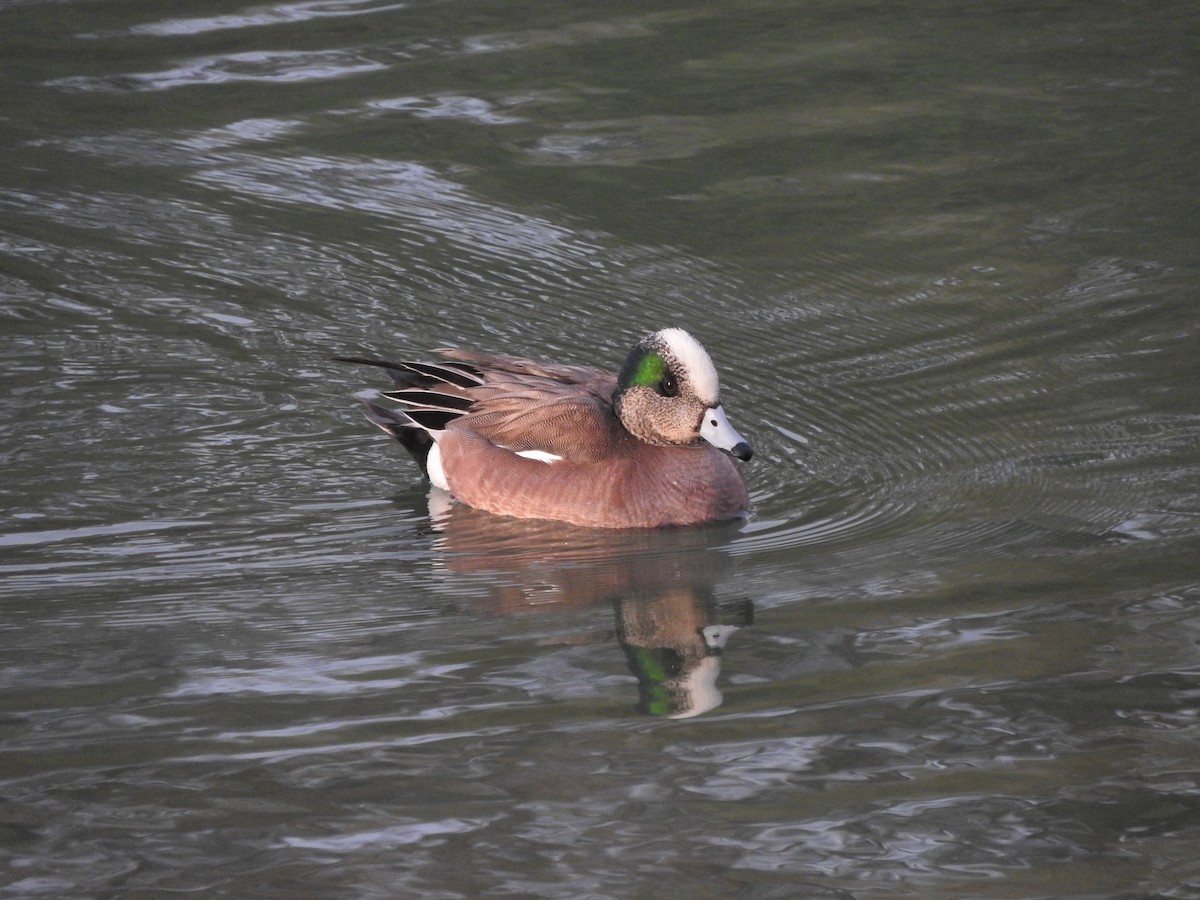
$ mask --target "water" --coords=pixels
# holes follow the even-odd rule
[[[1200,894],[1199,421],[1195,28],[1193,4],[660,4],[199,3],[153,7],[100,1],[0,6],[0,301],[2,353],[0,885],[2,896],[705,897],[1182,897]],[[756,445],[747,473],[756,511],[744,525],[627,536],[504,520],[457,507],[435,523],[411,464],[355,412],[365,373],[331,362],[333,354],[406,353],[452,344],[615,366],[638,334],[670,323],[691,327],[717,359],[731,421]],[[674,658],[693,676],[666,688],[656,668]]]

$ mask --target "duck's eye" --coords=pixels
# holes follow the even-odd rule
[[[663,377],[660,383],[660,393],[665,397],[673,397],[678,395],[679,391],[679,385],[676,377],[672,372],[667,372]]]

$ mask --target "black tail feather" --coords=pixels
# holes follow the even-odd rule
[[[418,408],[435,409],[462,413],[470,409],[474,402],[472,398],[460,395],[425,389],[413,389],[409,388],[383,392],[381,396],[404,403],[407,408]]]
[[[373,366],[386,370],[397,388],[430,388],[445,384],[463,388],[476,387],[483,383],[483,373],[477,368],[467,363],[458,362],[436,363],[424,363],[383,360],[365,357],[339,357],[332,357],[336,361]]]
[[[444,429],[448,423],[467,412],[473,403],[472,399],[456,393],[455,389],[469,389],[484,384],[483,371],[468,362],[422,363],[381,360],[374,357],[333,357],[338,361],[372,366],[386,370],[395,386],[396,390],[384,392],[380,395],[403,404],[402,408],[389,409],[369,400],[363,400],[368,420],[397,439],[413,457],[427,475],[427,461],[433,442],[432,432]]]
[[[427,459],[434,440],[423,424],[419,423],[403,411],[388,409],[364,398],[363,402],[368,420],[383,430],[393,435],[410,454],[421,468],[422,472],[427,474]]]

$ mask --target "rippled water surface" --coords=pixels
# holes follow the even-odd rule
[[[534,4],[457,2],[23,2],[0,3],[0,454],[0,896],[481,897],[1192,897],[1200,894],[1200,251],[1195,3],[842,3]],[[330,361],[335,354],[415,355],[453,344],[615,367],[640,333],[673,323],[691,328],[715,356],[731,420],[756,446],[746,470],[755,510],[746,523],[654,533],[595,532],[430,506],[413,464],[355,411],[372,375]]]

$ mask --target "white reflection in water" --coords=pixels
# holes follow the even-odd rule
[[[679,744],[668,747],[665,752],[682,761],[704,765],[709,772],[698,784],[684,784],[685,790],[720,800],[733,801],[745,800],[764,791],[774,791],[791,783],[797,773],[811,769],[819,758],[823,749],[836,742],[837,737],[824,735],[790,737],[777,740],[701,744]]]
[[[485,125],[502,125],[519,123],[526,120],[496,112],[493,104],[480,98],[464,95],[438,95],[429,97],[408,96],[374,101],[365,104],[368,109],[405,112],[420,118],[444,118],[472,120]]]
[[[179,139],[178,144],[198,152],[211,151],[244,144],[279,140],[299,131],[304,127],[304,123],[297,119],[267,118],[249,118],[236,121],[218,128],[207,129],[192,136]]]
[[[406,687],[416,682],[445,677],[466,665],[421,666],[422,654],[412,653],[385,657],[349,660],[331,660],[308,656],[275,656],[273,667],[253,670],[224,667],[197,671],[167,696],[210,696],[224,694],[335,695],[360,693],[370,690],[391,690]],[[387,677],[370,677],[372,672],[387,673]],[[399,669],[406,674],[396,674]]]
[[[384,828],[338,835],[334,837],[318,838],[286,837],[281,843],[287,847],[321,850],[336,853],[356,851],[366,848],[381,849],[412,844],[437,835],[468,833],[486,827],[500,817],[496,816],[489,819],[469,820],[454,818],[437,821],[407,823]]]
[[[360,0],[316,0],[316,2],[290,3],[250,7],[242,12],[223,15],[168,19],[132,26],[114,33],[165,37],[194,35],[223,30],[301,22],[324,18],[359,16],[402,9],[409,5],[405,3],[392,3],[376,5]],[[110,33],[91,33],[84,37],[105,37]]]
[[[723,839],[713,842],[723,847],[739,847],[744,851],[733,867],[767,871],[820,871],[830,874],[897,878],[901,872],[958,872],[979,875],[1001,872],[1015,854],[1031,865],[1038,860],[1062,860],[1081,855],[1083,848],[1069,837],[1053,835],[1031,819],[1038,811],[1020,800],[963,795],[930,800],[900,801],[873,812],[870,816],[829,817],[800,822],[774,823],[750,828],[744,837]]]
[[[386,64],[362,57],[353,51],[255,51],[193,58],[175,67],[155,72],[133,73],[96,78],[84,76],[75,76],[49,81],[48,86],[76,92],[155,91],[190,86],[244,82],[283,83],[325,80],[384,69]]]

